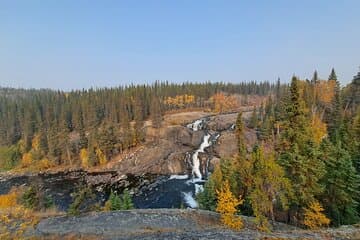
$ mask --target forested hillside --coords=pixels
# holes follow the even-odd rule
[[[231,110],[235,101],[233,94],[241,94],[243,103],[246,104],[248,95],[254,95],[267,96],[277,88],[283,88],[283,86],[277,86],[268,82],[258,83],[253,82],[236,84],[212,83],[195,83],[173,84],[165,82],[157,82],[152,85],[132,85],[124,87],[95,89],[68,92],[48,90],[29,90],[0,88],[0,168],[4,169],[21,168],[32,168],[36,170],[40,170],[56,166],[94,166],[106,163],[111,157],[144,141],[143,131],[144,121],[151,120],[153,127],[160,127],[162,116],[166,111],[194,108],[208,109],[219,112]]]
[[[240,197],[242,200],[239,208],[242,214],[255,215],[260,229],[269,229],[268,219],[284,221],[314,229],[330,224],[335,226],[355,223],[359,220],[360,208],[359,204],[360,194],[360,72],[347,87],[341,88],[334,69],[327,80],[319,79],[316,72],[311,80],[300,80],[296,77],[292,78],[290,86],[283,90],[278,91],[257,109],[255,108],[249,121],[248,126],[255,129],[258,135],[258,142],[250,152],[244,145],[244,124],[240,113],[237,121],[238,155],[232,159],[224,159],[211,176],[209,180],[205,185],[204,191],[197,196],[202,208],[212,210],[219,209],[219,204],[225,196],[230,204]],[[222,191],[230,188],[231,193]],[[230,221],[230,226],[235,223]]]
[[[221,212],[224,223],[237,229],[241,226],[241,221],[233,215],[239,210],[241,214],[254,215],[259,229],[269,230],[269,220],[277,220],[314,229],[329,225],[335,226],[359,222],[360,204],[360,71],[347,86],[342,87],[333,69],[327,79],[320,79],[315,71],[311,80],[301,80],[294,76],[289,85],[264,83],[252,83],[233,84],[213,83],[197,84],[187,83],[182,85],[156,82],[152,85],[131,86],[107,89],[95,89],[67,92],[47,90],[24,90],[4,88],[0,90],[0,135],[0,166],[2,170],[21,169],[42,170],[58,166],[70,166],[91,167],[105,164],[115,155],[139,145],[145,141],[144,127],[161,128],[163,115],[168,112],[198,109],[214,112],[225,112],[237,110],[239,101],[245,106],[251,96],[257,95],[267,99],[253,109],[251,116],[245,122],[240,111],[236,123],[235,131],[238,151],[235,157],[221,160],[197,196],[200,208]],[[257,135],[256,143],[251,149],[246,145],[245,134],[249,129]]]

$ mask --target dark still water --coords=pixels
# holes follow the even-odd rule
[[[21,176],[9,178],[0,178],[0,194],[4,194],[10,191],[12,187],[29,186],[34,186],[52,198],[57,208],[62,211],[66,211],[73,200],[73,193],[84,187],[89,186],[94,193],[95,197],[89,204],[93,204],[97,203],[102,206],[108,198],[111,189],[120,193],[127,187],[130,191],[136,208],[169,208],[192,207],[196,207],[197,205],[193,198],[195,191],[195,183],[185,175],[175,176],[158,176],[147,174],[138,176],[132,175],[119,175],[115,172],[89,173],[79,170],[73,171],[50,174],[42,174],[31,176]]]

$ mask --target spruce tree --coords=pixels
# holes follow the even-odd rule
[[[126,210],[133,209],[134,207],[134,205],[130,194],[128,190],[129,189],[125,189],[123,192],[122,196],[121,197],[120,209],[122,210]]]
[[[80,139],[79,140],[79,148],[82,149],[87,148],[88,146],[88,138],[87,140],[84,124],[83,115],[82,111],[80,111],[78,117],[79,115],[77,130],[78,130]]]
[[[339,81],[335,80],[333,80],[337,82],[336,83],[334,90],[334,96],[331,102],[331,106],[328,112],[327,124],[328,128],[328,133],[330,137],[330,138],[334,143],[338,141],[339,135],[339,130],[341,125],[342,119],[342,105],[341,100],[340,85]]]
[[[242,112],[239,112],[237,116],[235,130],[235,134],[236,134],[238,150],[239,156],[244,157],[246,156],[246,149],[244,133],[244,128],[245,128],[242,117]]]
[[[326,168],[326,173],[322,180],[325,187],[321,199],[328,215],[332,220],[332,224],[338,226],[344,224],[352,224],[359,220],[357,211],[356,210],[360,196],[359,188],[360,184],[360,179],[352,163],[351,157],[347,151],[341,147],[339,143],[334,144],[326,140],[322,144],[321,149],[322,154],[321,156]]]
[[[196,197],[196,198],[199,203],[200,208],[206,210],[215,211],[216,207],[217,198],[216,195],[216,190],[214,181],[212,177],[210,177],[204,186],[204,189],[201,193],[200,191]]]
[[[256,106],[254,106],[251,116],[249,124],[250,129],[251,128],[255,128],[253,129],[257,128],[258,124],[258,118]]]
[[[317,195],[322,193],[323,189],[319,181],[324,174],[324,164],[319,158],[319,153],[318,148],[313,141],[310,126],[310,121],[306,116],[305,106],[300,96],[299,81],[296,77],[293,77],[290,88],[290,95],[286,105],[286,111],[285,120],[283,123],[283,130],[281,134],[279,163],[284,167],[287,176],[290,180],[294,193],[295,198],[291,202],[293,210],[299,212],[301,206],[305,206],[310,202],[314,200]]]
[[[319,80],[318,77],[318,75],[317,70],[315,70],[312,78],[311,81],[312,84],[317,84]]]
[[[328,79],[330,82],[330,80],[337,81],[337,76],[333,67],[332,69]]]
[[[160,128],[162,123],[162,118],[161,105],[160,100],[157,96],[153,96],[150,108],[150,115],[152,122],[152,126],[155,128]]]

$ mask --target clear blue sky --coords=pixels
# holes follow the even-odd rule
[[[218,1],[182,0],[155,1],[151,0],[108,1],[82,0],[0,0],[0,86],[66,89],[112,86],[134,83],[151,83],[157,80],[168,80],[173,82],[194,81],[226,81],[230,82],[276,80],[278,76],[285,82],[294,74],[302,78],[310,77],[316,68],[322,78],[327,78],[333,66],[342,84],[348,83],[357,72],[360,64],[360,0],[329,0],[239,1],[216,0]]]

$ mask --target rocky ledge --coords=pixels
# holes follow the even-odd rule
[[[265,233],[257,231],[253,223],[253,219],[248,217],[244,217],[245,228],[238,232],[232,231],[221,226],[218,214],[211,212],[199,210],[181,209],[138,209],[140,210],[120,211],[95,213],[91,213],[75,217],[55,217],[42,220],[32,231],[28,232],[28,234],[35,237],[46,238],[59,237],[61,238],[69,236],[84,239],[360,239],[360,229],[353,226],[348,226],[336,229],[328,229],[317,231],[309,231],[298,229],[294,227],[279,223],[274,223],[272,233]]]

